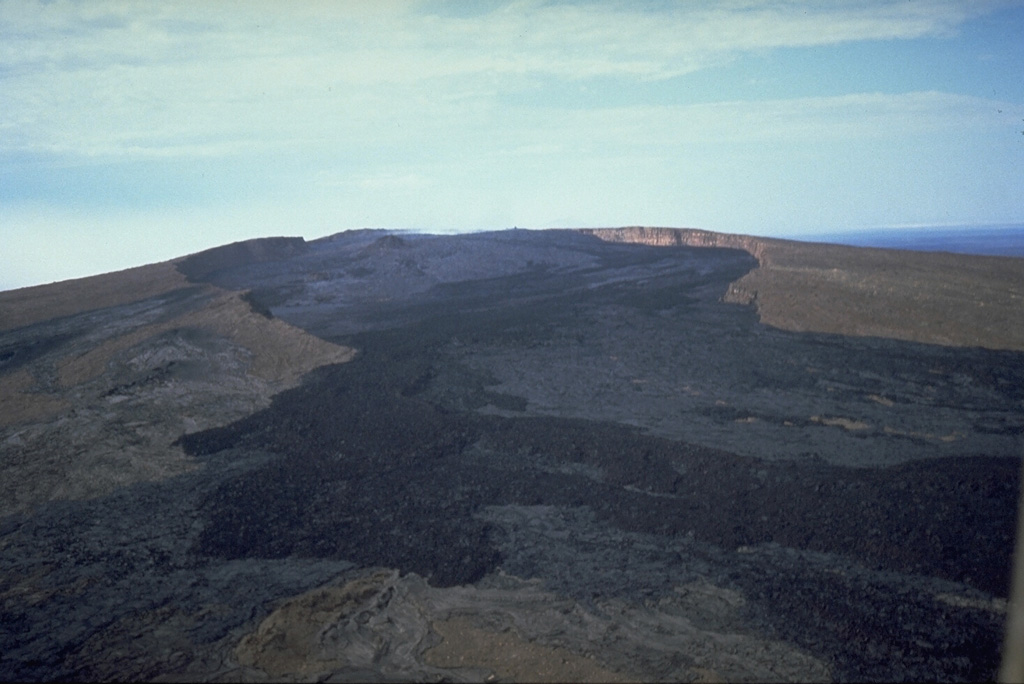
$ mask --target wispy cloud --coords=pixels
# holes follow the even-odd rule
[[[0,3],[0,86],[5,104],[0,113],[3,150],[97,158],[106,155],[147,157],[238,154],[270,147],[403,138],[495,119],[499,96],[529,88],[537,77],[571,84],[597,78],[652,80],[669,78],[721,63],[744,51],[876,39],[898,39],[950,33],[971,15],[997,7],[994,3],[914,0],[899,3],[779,2],[671,3],[655,11],[633,3],[567,3],[513,2],[473,16],[458,16],[461,3],[217,3],[57,2]]]
[[[627,140],[634,145],[753,143],[791,143],[838,140],[848,141],[887,138],[900,135],[918,135],[967,128],[1013,127],[1016,118],[1024,113],[1024,106],[967,96],[928,91],[897,94],[863,93],[835,96],[756,101],[730,101],[681,106],[629,107],[578,113],[571,118],[563,134],[571,135],[570,130],[588,131],[607,137],[608,141]]]

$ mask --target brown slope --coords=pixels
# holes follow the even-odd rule
[[[168,292],[188,285],[186,278],[176,267],[175,261],[167,261],[110,273],[0,292],[0,331],[11,330],[54,318],[71,315],[85,311],[129,303]]]
[[[177,270],[178,260],[108,274],[0,293],[0,343],[9,358],[0,355],[0,466],[5,474],[0,486],[0,516],[26,510],[52,499],[81,499],[103,495],[131,482],[162,479],[188,470],[195,465],[173,441],[183,433],[228,424],[268,405],[272,395],[296,385],[304,374],[322,365],[350,361],[355,350],[327,342],[280,320],[254,312],[242,294],[208,285],[193,285]],[[46,349],[26,361],[18,363],[18,353],[38,346]]]
[[[609,241],[665,246],[700,246],[745,249],[759,260],[759,267],[732,284],[725,301],[755,304],[762,322],[782,329],[890,338],[953,346],[977,346],[995,349],[1024,350],[1024,259],[1018,258],[869,248],[717,233],[693,229],[630,227],[613,229],[588,229],[584,232]]]

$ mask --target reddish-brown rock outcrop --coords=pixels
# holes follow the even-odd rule
[[[787,242],[773,239],[744,235],[720,233],[692,228],[675,228],[632,226],[612,229],[584,229],[580,232],[593,235],[607,241],[641,244],[653,246],[683,246],[733,248],[746,250],[760,260],[764,257],[766,242]]]

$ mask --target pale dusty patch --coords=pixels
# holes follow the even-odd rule
[[[150,325],[139,328],[130,333],[107,340],[81,355],[63,357],[56,365],[59,382],[65,388],[70,388],[88,381],[102,374],[106,369],[107,362],[117,353],[133,346],[155,335],[177,326],[172,321],[167,323]]]
[[[321,587],[287,601],[263,620],[256,631],[244,637],[235,648],[235,656],[241,666],[258,668],[274,678],[303,679],[324,674],[344,666],[346,662],[330,652],[329,643],[325,646],[322,633],[338,621],[363,607],[367,600],[378,594],[392,573],[379,573],[352,582],[342,587]]]
[[[641,681],[653,677],[668,681],[829,681],[829,667],[791,646],[740,630],[744,596],[703,581],[687,584],[655,604],[636,605],[616,600],[603,602],[598,614],[587,611],[570,599],[544,591],[539,584],[502,575],[481,586],[434,588],[416,574],[376,573],[341,586],[328,585],[285,601],[236,645],[233,661],[254,678],[310,681],[316,679],[397,679],[417,681]]]
[[[936,595],[936,599],[940,601],[956,607],[963,607],[986,611],[1001,615],[1005,615],[1008,609],[1008,600],[996,597],[989,599],[972,598],[948,593],[941,593]]]
[[[63,398],[45,393],[29,391],[35,381],[31,374],[26,370],[19,371],[0,377],[0,426],[6,426],[29,422],[35,422],[45,420],[70,407],[69,403]]]
[[[529,642],[510,629],[499,632],[482,629],[468,616],[456,616],[445,620],[433,622],[431,626],[442,637],[442,642],[424,654],[424,662],[434,666],[444,668],[482,667],[493,671],[498,679],[519,682],[616,682],[635,681],[602,667],[594,661],[563,649]]]
[[[930,440],[935,440],[949,443],[960,439],[963,435],[957,432],[953,432],[947,435],[936,435],[932,433],[927,433],[897,429],[889,426],[884,426],[883,430],[886,434],[898,436]]]
[[[700,580],[677,586],[673,589],[688,606],[700,606],[706,610],[709,606],[713,606],[715,610],[721,612],[738,609],[746,605],[746,599],[738,592],[717,586],[705,580]]]
[[[890,407],[894,405],[893,401],[882,396],[874,394],[870,394],[867,398],[880,404],[884,406]]]
[[[138,481],[155,481],[189,472],[198,464],[173,442],[182,434],[227,424],[268,406],[274,394],[297,385],[303,375],[318,366],[349,361],[355,351],[326,342],[286,323],[254,313],[239,294],[204,286],[213,296],[202,309],[120,335],[91,348],[81,343],[52,364],[64,393],[36,392],[36,373],[48,373],[49,363],[0,376],[0,428],[15,428],[0,434],[0,463],[6,476],[0,480],[0,515],[24,511],[48,501],[93,498]],[[228,350],[211,362],[219,365],[213,374],[155,380],[133,366],[145,367],[154,354],[188,354],[174,330],[203,330],[229,343]],[[161,349],[135,353],[136,347],[154,339]]]
[[[252,312],[248,304],[241,299],[242,293],[224,292],[205,307],[162,323],[150,325],[103,343],[81,356],[65,358],[58,363],[58,373],[62,386],[71,387],[94,378],[104,372],[107,363],[113,355],[158,334],[177,328],[194,327],[210,330],[250,350],[254,356],[248,373],[264,380],[291,388],[302,375],[321,365],[350,361],[354,354],[354,350],[327,342],[277,319],[270,319]]]
[[[251,350],[254,356],[249,373],[270,382],[293,386],[302,375],[322,365],[347,362],[355,356],[355,350],[325,341],[278,319],[268,319],[252,312],[248,304],[241,299],[242,293],[228,293],[201,310],[181,317],[179,325],[191,325],[208,328]]]
[[[810,420],[817,423],[828,426],[838,426],[850,431],[854,431],[870,429],[870,425],[861,421],[854,420],[846,418],[838,417],[833,418],[817,416],[812,416]]]

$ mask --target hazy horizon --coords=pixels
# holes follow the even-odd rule
[[[942,251],[965,254],[1024,257],[1024,224],[996,224],[992,225],[885,227],[844,232],[829,232],[793,236],[793,239],[830,242],[855,246],[876,247],[922,251]]]
[[[798,241],[840,244],[853,246],[922,251],[943,251],[968,255],[1024,257],[1024,224],[997,224],[989,226],[938,226],[886,227],[840,232],[813,232],[794,234],[756,235],[760,237],[776,237]],[[152,261],[50,281],[0,288],[0,292],[113,272],[188,255],[194,251]],[[339,233],[349,230],[379,230],[383,232],[447,235],[489,231],[483,228],[478,231],[451,231],[419,229],[396,229],[367,227],[343,229]],[[258,237],[301,237],[296,235],[268,235]],[[528,230],[553,230],[558,228],[522,228]],[[518,226],[496,228],[490,230],[512,230]],[[312,240],[329,237],[336,233],[305,239]],[[598,228],[614,228],[627,226],[601,226]],[[241,240],[229,240],[226,244]],[[665,228],[675,228],[670,226],[659,226]]]
[[[85,3],[28,1],[0,5],[0,221],[0,290],[22,287],[153,263],[242,239],[272,235],[321,236],[362,227],[450,232],[510,228],[658,225],[780,237],[837,234],[908,225],[1024,225],[1024,43],[1024,3],[1015,1],[795,2],[783,0],[673,3],[432,1],[163,4],[109,0]]]

